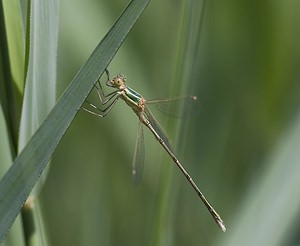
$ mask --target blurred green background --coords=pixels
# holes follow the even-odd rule
[[[131,166],[138,123],[138,119],[121,100],[105,119],[95,117],[83,111],[79,112],[53,156],[47,180],[41,195],[42,208],[47,226],[49,241],[54,245],[300,245],[299,228],[300,196],[297,191],[300,186],[300,157],[299,153],[300,133],[299,104],[300,82],[299,15],[300,1],[263,1],[213,0],[207,1],[202,31],[200,27],[202,1],[168,1],[152,1],[109,66],[112,75],[122,72],[127,76],[128,84],[147,98],[165,98],[177,95],[192,94],[198,97],[201,107],[200,113],[186,120],[167,118],[155,112],[165,128],[181,161],[226,223],[227,233],[222,233],[183,176],[151,134],[145,129],[146,156],[143,181],[136,187],[131,178]],[[62,93],[95,47],[109,29],[126,5],[128,1],[60,0],[60,28],[58,48],[58,96]]]

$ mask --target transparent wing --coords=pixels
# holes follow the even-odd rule
[[[144,142],[143,125],[141,121],[139,121],[138,131],[136,140],[136,144],[135,148],[134,157],[132,165],[132,174],[134,182],[137,185],[140,181],[142,178],[144,163],[145,152],[144,149]]]
[[[200,107],[196,96],[185,96],[183,97],[179,97],[170,99],[148,100],[146,102],[147,105],[152,105],[156,108],[161,112],[166,115],[178,118],[184,118],[189,117],[195,115],[199,112]]]
[[[144,112],[145,112],[147,118],[150,122],[154,129],[157,133],[163,140],[169,149],[169,150],[173,151],[166,134],[165,131],[158,121],[156,120],[154,116],[148,108],[146,107]]]

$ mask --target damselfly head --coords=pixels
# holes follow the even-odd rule
[[[111,86],[115,87],[116,88],[124,87],[126,80],[126,76],[122,74],[118,74],[116,77],[111,80],[110,81]]]

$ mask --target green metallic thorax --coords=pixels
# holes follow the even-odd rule
[[[141,111],[140,107],[139,107],[142,96],[134,90],[129,87],[127,87],[123,90],[124,94],[122,94],[124,100],[137,114],[140,110]]]

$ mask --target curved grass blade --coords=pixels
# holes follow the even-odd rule
[[[86,97],[93,87],[97,80],[114,56],[131,29],[150,1],[151,0],[132,0],[110,30],[98,45],[89,58],[72,81],[60,99],[17,158],[0,183],[0,240],[4,239],[5,235],[19,212],[21,208],[43,171],[52,154],[83,103]]]
[[[22,110],[19,131],[18,152],[20,152],[46,117],[55,104],[56,100],[56,86],[57,54],[58,32],[58,0],[51,1],[30,1],[28,14],[29,16],[27,24],[28,29],[27,34],[27,63],[26,80],[23,99]],[[48,243],[43,213],[39,209],[39,202],[38,195],[43,186],[47,176],[48,168],[46,168],[25,203],[22,209],[22,217],[24,238],[27,245],[47,245]]]
[[[144,142],[143,125],[141,121],[139,121],[138,131],[137,136],[135,149],[133,162],[132,167],[132,173],[134,181],[134,182],[136,185],[141,181],[143,173],[144,161],[145,157]]]
[[[29,140],[38,127],[46,117],[55,104],[56,98],[56,68],[57,50],[58,28],[58,0],[53,1],[38,1],[36,2],[32,1],[30,7],[31,10],[30,15],[30,37],[28,46],[30,47],[28,57],[28,69],[26,75],[26,81],[25,85],[21,116],[19,134],[18,152],[20,152]],[[35,187],[35,192],[41,189],[43,182],[38,182],[41,184]]]

